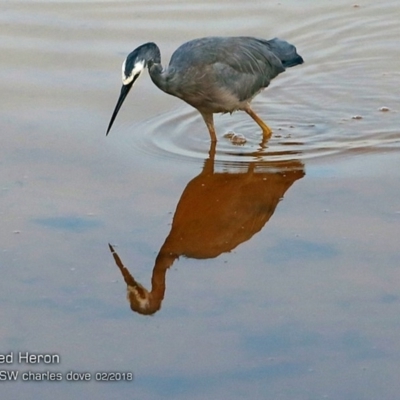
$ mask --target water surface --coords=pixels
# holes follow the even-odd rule
[[[400,66],[399,29],[400,8],[395,0],[380,4],[368,0],[355,2],[335,1],[274,2],[205,1],[111,2],[21,1],[5,2],[0,6],[1,64],[0,70],[2,143],[0,147],[0,265],[2,272],[0,354],[12,352],[57,353],[61,358],[60,365],[7,365],[0,368],[19,371],[88,372],[108,371],[133,372],[134,382],[102,383],[92,382],[0,382],[0,398],[53,399],[56,386],[58,399],[80,398],[201,399],[397,399],[399,391],[399,239],[400,230],[399,175],[400,124],[398,86]],[[257,125],[244,113],[216,116],[218,145],[213,149],[200,114],[179,100],[158,91],[145,72],[130,93],[107,139],[104,134],[120,90],[120,67],[125,55],[143,42],[154,41],[160,46],[164,65],[181,42],[204,35],[250,35],[268,38],[278,36],[295,44],[306,64],[286,71],[252,102],[255,110],[274,129],[274,137],[266,144]],[[132,294],[152,291],[152,318],[135,312],[148,306],[142,302],[132,311]],[[248,142],[238,147],[223,136],[230,130],[245,136]],[[116,265],[109,248],[109,242],[118,256]]]

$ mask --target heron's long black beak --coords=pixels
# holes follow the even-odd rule
[[[132,81],[128,84],[122,86],[121,90],[120,95],[113,113],[107,130],[106,135],[107,136],[119,111],[124,101],[135,81],[138,78],[139,74],[137,74]]]

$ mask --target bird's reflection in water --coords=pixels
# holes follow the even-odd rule
[[[156,258],[151,281],[151,291],[146,290],[141,284],[137,282],[124,265],[113,247],[109,245],[115,261],[121,272],[127,285],[128,297],[132,310],[145,315],[155,314],[161,307],[166,287],[166,272],[180,256],[198,259],[214,258],[225,252],[229,252],[261,230],[273,214],[279,202],[292,184],[304,176],[304,165],[298,160],[274,161],[257,161],[257,152],[254,156],[255,162],[225,164],[223,172],[215,172],[215,144],[211,144],[209,157],[205,162],[202,172],[188,183],[180,198],[173,218],[171,230],[160,250]]]

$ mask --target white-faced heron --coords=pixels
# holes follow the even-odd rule
[[[277,38],[266,40],[249,37],[206,37],[186,42],[173,53],[168,68],[162,68],[160,51],[157,45],[151,42],[141,45],[128,55],[122,66],[122,86],[120,95],[107,130],[108,134],[120,108],[131,88],[143,69],[147,67],[152,81],[163,91],[183,100],[198,110],[206,123],[212,143],[217,140],[213,120],[213,113],[231,113],[238,110],[242,110],[249,114],[261,128],[265,137],[270,137],[272,131],[250,107],[250,102],[260,91],[268,86],[271,80],[287,68],[303,63],[302,57],[298,55],[294,46],[283,40]]]

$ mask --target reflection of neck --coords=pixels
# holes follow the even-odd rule
[[[167,253],[160,251],[156,259],[152,274],[151,285],[151,290],[148,294],[148,303],[146,306],[147,314],[152,314],[159,310],[163,301],[166,287],[166,273],[177,257],[177,256]],[[133,306],[131,296],[129,294],[132,310]],[[128,290],[130,291],[130,287]]]

